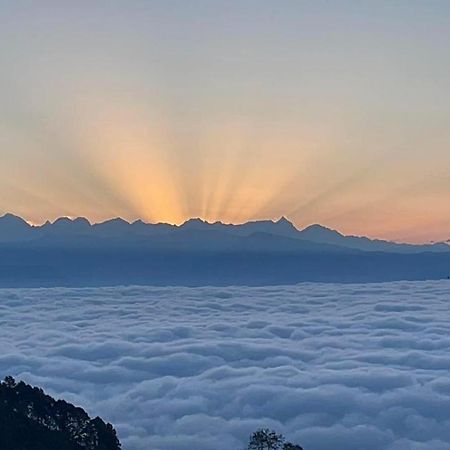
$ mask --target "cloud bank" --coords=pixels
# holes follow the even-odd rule
[[[304,284],[294,286],[255,288],[160,288],[22,289],[0,290],[0,375],[10,374],[41,386],[51,394],[83,406],[92,415],[99,415],[116,426],[125,450],[239,450],[244,448],[249,433],[259,426],[273,427],[309,450],[450,450],[450,282],[441,281],[358,285]]]

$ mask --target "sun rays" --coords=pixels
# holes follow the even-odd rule
[[[242,223],[249,220],[274,219],[286,214],[299,227],[318,222],[351,234],[364,234],[375,237],[427,241],[428,229],[438,236],[448,227],[449,208],[445,200],[449,180],[444,166],[432,184],[424,174],[419,178],[415,162],[401,165],[388,157],[368,158],[345,150],[338,134],[304,126],[289,127],[275,122],[261,128],[256,121],[243,119],[190,121],[189,126],[176,120],[158,104],[150,107],[147,100],[103,96],[87,93],[64,112],[65,128],[37,117],[29,118],[33,124],[22,146],[27,146],[29,164],[20,165],[21,153],[9,164],[10,172],[4,172],[1,182],[3,198],[19,199],[14,208],[2,206],[5,211],[12,210],[37,223],[60,216],[86,216],[93,222],[119,216],[131,221],[142,219],[146,221],[179,224],[192,217],[200,217],[210,222]],[[427,196],[429,215],[419,215],[430,188],[434,192]],[[47,155],[47,147],[58,147],[58,154]]]
[[[275,149],[289,150],[289,142],[277,134],[277,130],[252,130],[245,124],[234,123],[208,127],[193,134],[190,139],[179,135],[174,124],[163,120],[136,105],[128,105],[122,100],[119,105],[95,101],[97,109],[93,109],[90,102],[77,111],[82,123],[78,128],[79,155],[109,193],[112,198],[122,198],[126,206],[125,216],[129,219],[141,218],[153,222],[165,222],[179,224],[191,217],[201,217],[209,221],[240,222],[253,219],[266,212],[264,208],[273,193],[280,191],[287,178],[291,177],[298,171],[296,167],[305,159],[301,152],[288,152],[290,165],[286,167],[286,154]]]

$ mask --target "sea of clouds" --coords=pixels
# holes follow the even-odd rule
[[[293,286],[254,288],[162,288],[140,287],[79,289],[0,289],[0,375],[9,374],[42,387],[51,394],[82,406],[92,415],[99,415],[116,425],[124,450],[239,450],[245,448],[248,435],[259,427],[273,428],[310,450],[450,450],[450,281],[354,285],[304,284]]]

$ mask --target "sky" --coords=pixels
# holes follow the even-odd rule
[[[450,26],[450,2],[442,0],[409,1],[201,1],[18,1],[0,0],[0,213],[15,212],[35,224],[63,216],[84,216],[95,222],[118,216],[131,220],[139,218],[152,222],[180,223],[191,217],[232,222],[287,216],[300,228],[318,222],[346,233],[411,242],[450,239]]]

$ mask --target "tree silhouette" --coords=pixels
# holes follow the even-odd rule
[[[248,450],[276,450],[281,449],[283,444],[284,440],[283,436],[267,429],[260,429],[253,433],[250,439],[248,446]]]
[[[304,450],[301,446],[289,442],[285,443],[285,439],[282,435],[268,429],[259,429],[251,435],[247,449],[248,450]]]
[[[303,449],[300,445],[289,443],[291,442],[284,443],[283,450],[303,450]]]
[[[8,376],[0,385],[0,450],[120,450],[121,446],[113,427],[98,417],[91,419],[83,409],[61,400],[57,400],[45,394],[42,389],[30,386],[21,381],[16,382],[13,377]]]

